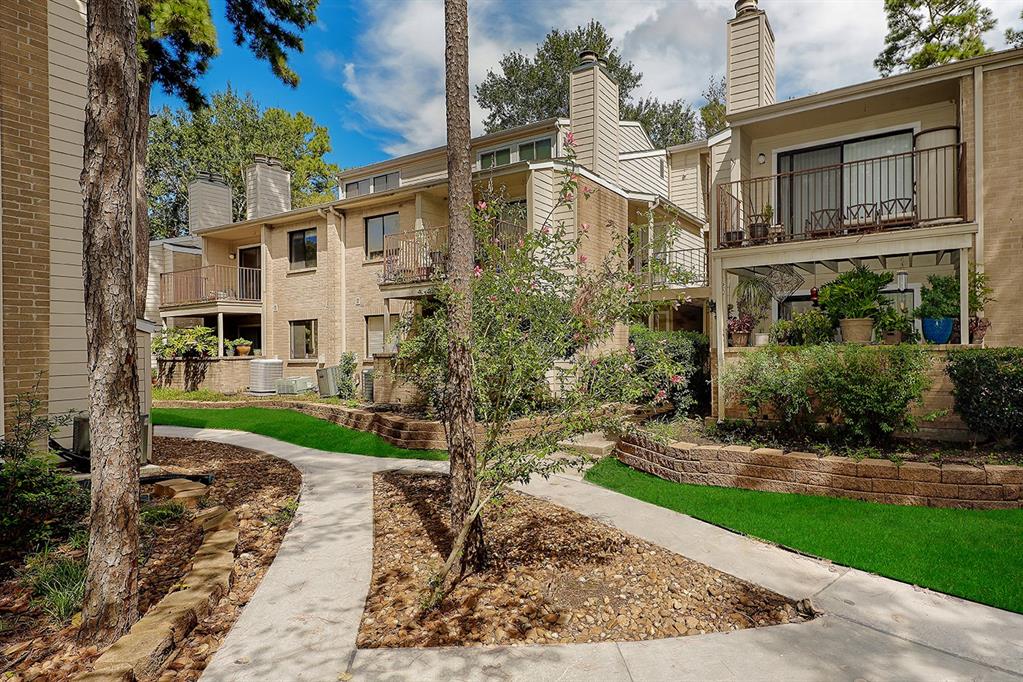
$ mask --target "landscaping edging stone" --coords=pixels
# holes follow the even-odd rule
[[[673,482],[777,492],[848,498],[894,504],[971,509],[1023,509],[1023,467],[1008,465],[973,466],[958,464],[935,465],[915,462],[898,464],[886,459],[857,459],[800,452],[784,452],[778,449],[730,445],[700,445],[678,441],[665,444],[638,435],[627,435],[619,441],[615,454],[618,460],[631,467]]]
[[[263,400],[209,401],[192,401],[180,400],[154,401],[153,406],[160,408],[191,408],[224,409],[247,407],[290,409],[352,429],[376,434],[393,445],[410,450],[447,450],[447,443],[444,428],[440,421],[419,419],[392,412],[375,411],[338,405],[295,400],[268,399]],[[544,422],[538,418],[524,417],[511,422],[509,426],[509,438],[513,439],[525,437],[538,431],[538,425]],[[665,408],[647,410],[631,408],[631,412],[641,419],[664,412]],[[479,437],[484,437],[483,426],[477,426]]]
[[[194,557],[192,566],[181,580],[182,589],[167,594],[133,625],[129,632],[114,643],[97,659],[91,671],[74,678],[91,682],[133,681],[156,679],[167,661],[198,622],[204,618],[230,589],[236,549],[239,537],[238,520],[234,512],[220,506],[197,512],[193,520],[202,526],[204,538]],[[155,495],[194,506],[206,487],[183,478],[161,482]]]

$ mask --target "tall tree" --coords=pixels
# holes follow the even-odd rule
[[[873,62],[883,77],[904,70],[916,70],[981,55],[990,51],[983,41],[983,34],[993,29],[996,23],[991,11],[977,0],[885,0],[885,10],[888,28],[884,49]]]
[[[1009,46],[1015,48],[1023,48],[1023,28],[1017,30],[1011,27],[1006,29],[1005,34],[1005,39]],[[1023,21],[1023,11],[1020,12],[1020,20]]]
[[[669,102],[662,102],[655,98],[644,98],[626,105],[621,112],[621,117],[626,120],[640,121],[656,147],[667,147],[692,141],[698,135],[696,113],[690,105],[681,99]]]
[[[83,258],[88,371],[89,375],[92,478],[88,565],[80,640],[103,646],[125,633],[138,618],[138,518],[140,425],[135,335],[135,304],[133,286],[132,157],[138,114],[139,88],[137,38],[137,9],[135,0],[91,0],[87,4],[88,71],[84,163],[81,181],[84,198]]]
[[[703,138],[709,137],[724,129],[728,125],[725,117],[726,109],[726,80],[724,76],[717,78],[712,76],[709,80],[707,86],[702,95],[706,102],[699,110],[701,121],[701,130]]]
[[[135,262],[136,311],[139,317],[144,315],[147,284],[149,228],[145,186],[150,92],[153,84],[158,84],[168,93],[180,97],[193,110],[205,103],[198,82],[217,53],[217,38],[209,0],[142,0],[139,7],[139,50],[142,60],[138,101],[140,122],[135,137],[135,213],[136,217]],[[225,0],[226,18],[232,26],[234,43],[248,46],[256,57],[269,63],[274,74],[288,86],[297,86],[298,76],[288,65],[288,51],[301,51],[303,46],[299,33],[315,21],[318,0],[273,0],[269,2],[253,2],[249,0]]]
[[[571,31],[552,30],[537,47],[535,55],[530,56],[518,51],[509,52],[499,61],[499,71],[490,71],[476,89],[476,101],[488,114],[484,122],[487,133],[550,118],[567,116],[569,104],[568,74],[578,63],[578,54],[584,50],[592,50],[607,60],[607,69],[619,85],[620,104],[624,118],[642,121],[657,147],[689,141],[683,131],[693,131],[683,125],[681,134],[673,127],[673,123],[685,120],[685,112],[690,108],[683,100],[663,102],[650,98],[633,103],[631,96],[641,83],[642,75],[631,62],[625,60],[602,24],[593,20]]]
[[[467,527],[463,550],[457,564],[459,574],[481,567],[485,562],[482,519],[478,515],[474,522],[466,526],[476,492],[476,431],[472,374],[472,318],[471,277],[474,264],[475,242],[470,217],[473,194],[471,178],[468,30],[467,0],[445,0],[445,72],[447,139],[449,261],[448,284],[450,288],[449,310],[448,383],[445,411],[446,431],[450,462],[450,513],[452,530]]]
[[[146,176],[151,239],[183,234],[187,227],[187,185],[199,171],[211,171],[225,176],[233,194],[233,216],[237,221],[245,216],[245,194],[242,170],[256,152],[277,157],[291,170],[292,206],[299,207],[331,200],[339,168],[323,158],[331,149],[329,131],[301,112],[294,114],[279,108],[261,108],[249,94],[243,96],[229,88],[212,96],[209,103],[193,112],[185,108],[173,110],[165,106],[150,122]]]

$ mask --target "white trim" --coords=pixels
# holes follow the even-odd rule
[[[170,251],[194,255],[202,255],[202,247],[195,247],[164,243],[160,246]]]
[[[487,172],[497,170],[504,167],[513,165],[520,162],[519,153],[520,146],[545,140],[549,140],[551,147],[551,159],[555,158],[557,149],[556,135],[547,134],[529,138],[513,139],[503,143],[481,148],[474,153],[473,172]],[[509,162],[505,164],[494,165],[484,169],[481,165],[481,157],[486,154],[493,153],[507,148],[509,152]]]
[[[973,152],[974,178],[974,214],[973,218],[977,225],[974,260],[977,271],[982,273],[984,269],[984,164],[983,152],[984,140],[983,109],[983,90],[984,86],[983,67],[976,67],[974,71],[973,84],[974,92],[973,103],[974,129]]]
[[[653,157],[667,157],[668,154],[666,149],[655,149],[651,150],[647,150],[628,152],[621,152],[619,155],[619,161]]]
[[[706,142],[708,147],[714,146],[720,142],[730,139],[732,132],[732,127],[727,127],[707,138]]]

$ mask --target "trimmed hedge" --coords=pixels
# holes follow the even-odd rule
[[[949,350],[945,372],[953,382],[954,408],[971,430],[997,440],[1011,440],[1023,445],[1023,348],[1017,347],[1000,348],[975,348]]]

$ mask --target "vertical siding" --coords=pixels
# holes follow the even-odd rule
[[[86,357],[84,299],[82,259],[83,201],[79,185],[84,143],[84,110],[86,99],[86,38],[84,1],[68,0],[48,0],[48,24],[51,236],[50,247],[51,282],[50,343],[51,354],[49,392],[51,412],[88,409],[88,383]]]

